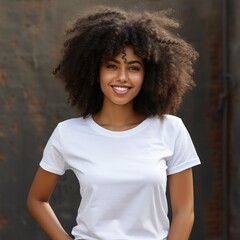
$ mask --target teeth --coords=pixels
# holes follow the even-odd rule
[[[125,91],[129,89],[126,87],[118,87],[114,86],[115,89],[119,91]]]

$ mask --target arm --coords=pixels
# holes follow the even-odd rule
[[[192,170],[191,168],[175,174],[168,176],[168,180],[170,199],[172,211],[172,220],[167,240],[188,240],[191,232],[194,219],[194,208],[193,185]]]
[[[60,176],[46,171],[41,168],[39,168],[33,182],[28,196],[27,203],[28,208],[30,212],[35,219],[46,233],[52,240],[68,240],[72,239],[65,231],[58,220],[49,203],[49,200],[52,192],[55,187],[58,180],[59,180]]]

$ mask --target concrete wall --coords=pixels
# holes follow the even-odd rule
[[[53,0],[43,0],[39,1],[29,0],[0,0],[0,110],[1,114],[0,121],[0,239],[30,239],[43,240],[47,238],[29,215],[26,209],[26,197],[47,140],[58,122],[68,118],[77,116],[77,112],[66,105],[66,95],[60,83],[52,77],[51,72],[57,61],[58,52],[62,42],[62,33],[67,21],[77,14],[81,10],[88,9],[97,4],[120,6],[127,9],[136,8],[143,10],[154,10],[171,7],[176,9],[176,15],[183,20],[184,26],[181,31],[182,35],[196,47],[200,54],[195,76],[197,87],[186,98],[179,114],[183,119],[190,132],[202,162],[201,166],[194,169],[195,181],[196,217],[191,239],[198,240],[206,239],[217,240],[223,239],[224,233],[224,191],[223,165],[222,158],[224,145],[223,132],[223,115],[218,106],[224,86],[222,79],[223,64],[222,37],[222,5],[216,0],[209,1],[183,0],[162,1],[152,0],[108,0],[90,0],[86,1],[74,0],[65,1]],[[240,219],[236,213],[239,207],[239,190],[234,183],[239,181],[239,147],[235,143],[239,142],[239,135],[235,133],[239,126],[239,120],[240,116],[238,104],[240,94],[238,86],[239,78],[238,62],[239,50],[239,32],[235,31],[237,27],[237,1],[232,0],[232,24],[231,53],[231,64],[235,82],[232,98],[231,139],[231,145],[232,159],[228,174],[231,176],[229,205],[228,209],[229,217],[228,231],[232,234],[230,239],[239,239],[239,231],[237,225]],[[53,195],[52,203],[62,223],[69,232],[75,223],[76,212],[80,199],[78,195],[79,187],[72,173],[68,172],[60,181]]]

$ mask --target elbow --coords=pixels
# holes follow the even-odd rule
[[[187,209],[179,211],[174,214],[173,215],[173,219],[177,219],[181,221],[182,223],[186,224],[186,226],[192,227],[194,222],[195,215],[194,214],[194,210],[192,209],[185,210]]]
[[[194,210],[192,210],[191,212],[190,210],[189,217],[189,221],[190,225],[193,225],[195,218]]]
[[[42,198],[31,193],[31,190],[27,198],[26,204],[28,211],[32,214],[30,215],[34,215],[34,212],[38,211],[38,209],[42,209],[43,206],[50,203],[48,202],[50,201],[43,199],[45,198]]]
[[[38,201],[30,192],[27,198],[27,202],[26,203],[28,211],[32,214],[32,213],[34,209],[38,204],[39,201]]]
[[[187,211],[184,212],[186,213],[183,213],[183,217],[188,225],[191,226],[193,225],[195,216],[194,211],[195,210],[191,209]]]
[[[189,226],[189,229],[192,229],[194,222],[195,215],[194,214],[194,210],[190,210],[187,212],[186,213],[184,217],[186,225],[187,226]]]

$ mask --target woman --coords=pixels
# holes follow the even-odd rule
[[[192,65],[197,57],[196,51],[180,37],[168,29],[179,27],[178,22],[170,18],[168,12],[146,13],[127,12],[114,8],[102,8],[83,17],[78,18],[66,32],[68,37],[65,43],[62,59],[53,74],[62,79],[69,96],[70,103],[78,107],[80,117],[59,123],[46,145],[39,169],[36,175],[29,193],[28,206],[30,212],[50,238],[56,240],[65,240],[72,239],[65,231],[56,217],[49,203],[50,196],[57,182],[67,169],[71,169],[76,175],[80,184],[81,201],[77,217],[77,224],[72,231],[73,239],[99,240],[185,240],[189,238],[194,219],[192,167],[200,163],[190,137],[180,118],[173,116],[180,104],[184,93],[194,85],[192,78],[193,69]],[[169,188],[172,214],[172,220],[169,224],[166,191],[167,183]]]

